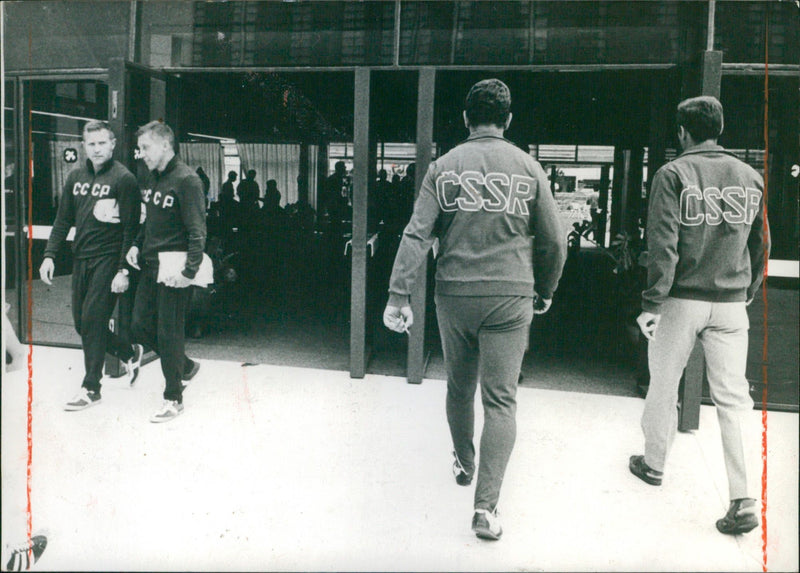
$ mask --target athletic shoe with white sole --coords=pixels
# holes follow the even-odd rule
[[[5,571],[25,571],[30,569],[32,565],[38,561],[45,549],[47,544],[47,536],[41,535],[35,535],[28,541],[14,546],[10,545],[6,546],[7,556],[7,560],[4,556]]]
[[[64,409],[67,411],[77,411],[82,410],[97,404],[101,401],[101,397],[100,392],[89,391],[86,387],[81,387],[81,388],[74,398],[65,404]]]
[[[132,358],[125,363],[126,367],[126,375],[129,385],[133,386],[139,374],[143,352],[143,347],[139,344],[133,344],[132,347],[134,354]]]
[[[154,423],[161,423],[170,421],[183,413],[184,408],[183,404],[173,400],[164,400],[162,408],[155,413],[151,418],[150,421]]]
[[[471,483],[473,478],[473,474],[466,471],[461,463],[459,458],[455,451],[452,452],[454,459],[452,469],[456,482],[459,486],[469,486]]]
[[[492,512],[485,509],[476,509],[472,522],[472,529],[479,538],[490,540],[497,540],[501,537],[503,532],[496,509]]]
[[[751,498],[739,498],[741,499],[732,500],[728,511],[725,516],[716,522],[716,526],[719,531],[724,534],[736,535],[746,533],[754,529],[760,524],[757,515],[756,500]]]

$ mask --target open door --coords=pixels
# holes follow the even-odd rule
[[[112,59],[109,68],[109,124],[118,137],[118,158],[136,175],[138,167],[135,152],[136,147],[135,132],[139,127],[154,119],[162,120],[172,127],[178,137],[178,126],[174,125],[176,118],[175,105],[169,106],[168,101],[169,92],[175,93],[177,79],[160,71],[119,59]]]

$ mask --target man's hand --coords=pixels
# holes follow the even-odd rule
[[[124,293],[129,287],[129,277],[121,272],[118,272],[112,281],[111,286],[111,292],[119,294]]]
[[[383,320],[386,327],[393,331],[401,333],[404,332],[409,333],[409,329],[413,324],[413,313],[409,305],[401,308],[387,304],[383,316]]]
[[[533,303],[533,309],[534,315],[541,315],[546,313],[549,309],[552,303],[552,298],[548,299],[542,298],[539,294],[534,292]]]
[[[141,270],[138,264],[139,248],[136,246],[132,246],[129,250],[126,255],[126,260],[129,265],[133,268],[138,269],[136,270]]]
[[[192,285],[192,279],[186,277],[180,272],[174,275],[165,277],[164,284],[169,287],[176,288],[186,288]]]
[[[656,331],[661,318],[661,314],[655,314],[643,311],[637,318],[637,322],[642,332],[648,340],[654,340]]]
[[[52,258],[46,257],[43,261],[40,267],[39,271],[41,280],[47,284],[52,286],[52,280],[54,272],[54,262]]]

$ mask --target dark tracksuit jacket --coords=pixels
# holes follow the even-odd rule
[[[166,383],[164,399],[182,401],[182,377],[192,363],[184,354],[184,330],[186,309],[191,295],[191,288],[172,288],[156,282],[159,252],[180,251],[187,252],[187,263],[181,274],[188,278],[194,278],[201,263],[206,239],[205,196],[202,182],[196,173],[175,155],[161,172],[150,172],[141,191],[141,197],[146,209],[145,221],[134,243],[139,249],[143,272],[137,289],[133,320],[133,332],[136,339],[157,351]]]
[[[76,330],[81,335],[86,371],[83,385],[90,390],[99,392],[105,353],[108,352],[126,361],[131,355],[130,345],[110,333],[107,326],[117,300],[110,289],[112,281],[118,270],[126,267],[125,256],[137,233],[140,214],[139,190],[135,177],[124,165],[112,159],[95,171],[91,160],[69,173],[63,188],[56,218],[43,256],[55,259],[63,244],[71,227],[75,226],[75,235],[72,245],[74,258],[72,278],[72,311]],[[116,201],[119,211],[120,223],[101,222],[95,216],[95,207],[98,201],[109,199]]]
[[[648,276],[647,287],[642,296],[643,311],[659,315],[661,306],[668,297],[714,302],[740,302],[752,299],[761,283],[770,245],[768,225],[764,216],[763,179],[755,170],[716,144],[704,143],[689,150],[661,168],[654,176],[648,210],[647,240],[648,248]]]
[[[91,161],[69,173],[63,188],[56,218],[43,257],[55,258],[65,241],[70,228],[74,225],[76,232],[72,247],[74,258],[82,260],[99,256],[114,255],[118,269],[126,267],[125,256],[137,233],[140,214],[140,205],[138,187],[135,177],[124,165],[112,159],[106,163],[96,172]],[[95,204],[102,199],[114,199],[119,203],[120,224],[99,222],[93,215]]]

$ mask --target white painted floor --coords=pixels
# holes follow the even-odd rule
[[[134,390],[119,380],[106,380],[101,404],[81,412],[64,412],[62,406],[79,388],[83,367],[79,350],[33,347],[33,440],[32,497],[33,529],[47,529],[50,542],[36,570],[443,570],[762,571],[762,528],[740,537],[722,536],[713,524],[727,509],[727,488],[714,408],[703,406],[700,431],[678,435],[662,488],[650,487],[628,473],[628,457],[643,450],[639,423],[642,399],[520,388],[516,447],[508,469],[499,507],[506,535],[498,542],[479,541],[470,530],[473,488],[456,487],[450,472],[450,442],[444,412],[445,382],[431,379],[416,387],[399,378],[372,376],[354,381],[344,372],[240,364],[207,360],[185,394],[185,414],[165,425],[148,422],[160,403],[163,381],[157,361],[145,367]],[[767,414],[767,570],[798,570],[798,414]],[[2,390],[2,543],[24,539],[27,372],[6,375]],[[760,442],[762,413],[753,411],[753,433]],[[755,472],[760,478],[760,459],[754,458]]]

